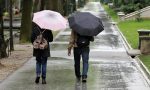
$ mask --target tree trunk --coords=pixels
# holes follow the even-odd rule
[[[73,11],[76,11],[76,0],[72,0],[73,6]]]
[[[41,3],[40,10],[44,10],[45,8],[46,0],[41,0],[41,1],[40,5]]]
[[[36,12],[40,10],[39,3],[40,5],[40,0],[35,0],[34,1],[33,12]],[[42,1],[44,0],[41,0]]]
[[[32,15],[31,17],[32,11],[32,7],[33,1],[31,0],[23,0],[23,4],[22,15],[21,24],[20,39],[21,43],[29,42],[30,41],[31,29],[32,21],[31,23],[32,19]]]
[[[0,36],[0,58],[8,57],[7,56],[6,49],[8,45],[8,41],[7,44],[4,39],[4,37],[3,39],[1,34]],[[1,29],[0,28],[0,30],[1,30]]]
[[[62,14],[64,14],[65,10],[64,12],[64,6],[65,0],[47,0],[46,5],[46,9],[51,10],[58,12]]]
[[[64,14],[63,6],[64,4],[62,3],[66,3],[62,1],[64,0],[60,0],[58,3],[58,12],[60,12],[63,16]]]
[[[63,4],[62,2],[63,6],[63,15],[65,16],[69,15],[67,13],[67,0],[63,0]]]
[[[4,58],[8,56],[7,55],[6,49],[8,45],[8,39],[6,43],[3,37],[2,39],[2,36],[0,34],[0,58]]]
[[[12,27],[13,21],[13,9],[12,11],[13,5],[12,7],[13,3],[12,0],[8,0],[10,1],[9,4],[9,19],[10,17],[9,21],[10,20],[9,22],[10,26],[9,24],[10,37],[10,51],[14,51],[14,42],[13,39],[14,41],[13,36],[13,29],[12,31],[13,27],[12,29],[13,25]]]
[[[47,0],[46,5],[46,9],[50,10],[57,11],[58,7],[57,6],[58,2],[57,4],[57,0]]]
[[[78,0],[78,6],[79,8],[83,6],[82,0]]]
[[[52,10],[53,5],[52,0],[46,0],[46,5],[45,5],[47,10]]]
[[[1,24],[0,33],[0,58],[8,57],[7,56],[6,50],[8,43],[7,44],[4,39],[4,35],[3,32],[4,34],[3,25],[3,14],[2,13],[3,9],[1,8],[4,8],[0,6],[0,26]],[[1,1],[0,4],[1,6]]]

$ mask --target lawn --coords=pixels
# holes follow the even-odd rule
[[[128,42],[131,46],[131,47],[136,49],[137,47],[138,49],[138,34],[137,30],[142,29],[149,29],[150,31],[150,18],[149,20],[147,19],[148,20],[143,20],[139,22],[138,22],[135,20],[123,21],[119,22],[118,21],[118,17],[116,13],[117,12],[113,12],[115,11],[111,9],[106,5],[103,5],[103,6],[109,15],[110,17],[111,15],[112,20],[115,20],[113,21],[118,22],[118,27],[119,27],[120,30],[126,38]],[[140,55],[139,57],[140,59],[149,70],[150,72],[150,55]]]
[[[123,34],[126,38],[129,44],[130,44],[132,48],[138,48],[138,34],[137,30],[142,29],[149,29],[150,31],[150,20],[143,20],[139,22],[138,22],[134,20],[130,20],[132,21],[128,21],[120,22],[119,21],[118,26]]]
[[[149,70],[150,72],[150,55],[143,55],[139,56],[140,59]]]
[[[103,5],[103,6],[109,15],[110,17],[111,15],[112,20],[115,20],[113,21],[118,22],[118,26],[121,31],[126,38],[128,42],[131,46],[133,48],[138,48],[138,34],[137,30],[142,29],[149,29],[150,31],[150,20],[143,20],[139,22],[135,21],[137,20],[122,21],[118,21],[118,17],[115,11],[114,10],[109,8],[108,5]]]
[[[118,21],[118,17],[115,11],[114,10],[109,8],[108,5],[103,5],[104,9],[106,10],[108,14],[113,20],[117,22]]]

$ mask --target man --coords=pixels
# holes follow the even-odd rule
[[[47,47],[43,49],[38,48],[40,49],[34,48],[33,51],[33,56],[37,57],[36,58],[36,78],[35,83],[38,84],[41,76],[42,78],[42,84],[46,84],[46,73],[47,63],[47,59],[50,55],[50,50],[49,43],[48,43]],[[42,35],[43,37],[47,42],[52,42],[53,40],[53,35],[51,31],[52,30],[46,30],[42,29],[37,25],[34,23],[33,24],[31,38],[32,45],[41,32],[42,32]],[[41,72],[42,70],[42,74]]]
[[[82,77],[82,82],[86,82],[87,78],[88,69],[89,65],[88,62],[89,58],[89,54],[90,50],[89,46],[90,42],[88,45],[80,47],[78,43],[79,37],[83,37],[82,36],[78,34],[74,31],[72,29],[70,39],[68,47],[68,56],[72,55],[71,54],[71,50],[73,47],[74,52],[73,50],[74,54],[74,59],[75,63],[74,65],[75,69],[75,73],[77,81],[80,81],[81,80],[81,76],[83,76]],[[80,71],[80,61],[82,55],[83,64],[82,75],[81,74]],[[86,40],[87,39],[90,41],[88,42],[93,41],[94,41],[94,38],[91,36],[86,36]]]

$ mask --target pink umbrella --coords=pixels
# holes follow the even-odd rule
[[[37,24],[38,26],[39,24],[39,27],[43,29],[47,29],[55,31],[58,30],[62,30],[66,29],[68,25],[68,21],[59,13],[54,11],[48,10],[44,10],[39,12],[34,13],[33,20],[33,22]]]

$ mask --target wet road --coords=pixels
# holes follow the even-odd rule
[[[39,85],[34,84],[35,74],[35,58],[33,58],[26,63],[23,67],[16,71],[16,72],[3,82],[0,85],[1,90],[142,90],[150,90],[149,85],[145,77],[142,73],[141,70],[135,60],[130,57],[126,54],[125,46],[121,37],[119,33],[108,18],[106,13],[99,3],[88,3],[85,8],[81,9],[81,11],[86,11],[90,12],[99,17],[102,19],[105,29],[102,33],[95,37],[95,41],[91,44],[90,61],[90,65],[88,79],[87,83],[76,83],[75,81],[74,70],[74,65],[73,56],[68,57],[67,54],[67,48],[70,32],[71,34],[70,29],[60,32],[53,43],[51,43],[51,58],[49,58],[48,62],[47,79],[47,83],[46,85],[38,84]]]

